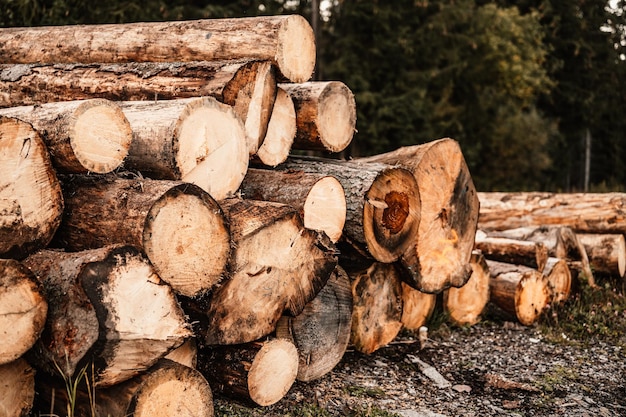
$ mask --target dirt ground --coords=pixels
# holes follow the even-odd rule
[[[477,416],[626,416],[626,359],[623,347],[597,342],[582,344],[571,341],[563,334],[560,340],[549,340],[538,327],[525,327],[509,321],[488,320],[468,328],[453,328],[443,325],[430,335],[423,350],[413,334],[405,331],[391,344],[367,356],[349,349],[334,370],[319,380],[306,383],[296,382],[284,399],[271,406],[254,410],[248,415],[288,416],[317,414],[297,414],[292,411],[304,404],[312,404],[318,415],[330,416],[371,415],[397,415],[406,417]],[[222,399],[216,398],[216,404],[224,403]]]

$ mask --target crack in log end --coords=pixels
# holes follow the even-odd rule
[[[399,233],[403,228],[409,213],[409,198],[405,193],[401,193],[394,191],[392,191],[385,195],[385,202],[388,206],[383,211],[382,220],[383,226],[389,230],[393,234]]]

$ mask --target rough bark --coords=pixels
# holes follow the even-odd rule
[[[241,120],[234,112],[232,106],[221,103],[211,97],[156,101],[131,101],[122,103],[122,108],[133,130],[133,140],[124,166],[131,170],[137,170],[148,177],[159,179],[181,180],[198,185],[218,200],[233,195],[239,187],[248,167],[249,159],[244,128]]]
[[[342,234],[346,218],[346,200],[343,188],[337,179],[329,175],[318,173],[308,173],[300,171],[272,169],[261,169],[249,168],[240,189],[245,198],[269,201],[290,205],[298,210],[303,219],[306,228],[325,232],[332,242],[337,242]]]
[[[490,299],[490,277],[489,270],[484,256],[479,252],[473,251],[470,263],[472,270],[472,274],[466,284],[458,288],[451,287],[443,293],[443,303],[444,309],[448,314],[452,322],[461,325],[473,325],[479,322],[482,315]]]
[[[161,281],[147,258],[137,248],[130,246],[107,246],[99,249],[77,252],[42,250],[24,260],[25,265],[31,269],[43,284],[46,292],[55,302],[50,304],[46,324],[41,337],[31,351],[34,364],[53,375],[61,373],[66,378],[74,378],[85,366],[93,372],[92,379],[94,386],[110,386],[132,378],[148,368],[191,335],[184,315],[170,287]]]
[[[33,407],[35,394],[35,371],[24,358],[19,358],[14,361],[0,365],[0,415],[7,417],[25,417],[29,416]]]
[[[414,177],[408,170],[379,163],[362,163],[355,161],[343,161],[320,158],[293,157],[279,167],[287,171],[314,173],[328,175],[337,179],[343,187],[346,200],[346,220],[344,226],[342,241],[348,246],[354,246],[357,251],[380,262],[391,263],[415,251],[417,230],[420,222],[420,194]]]
[[[263,142],[253,157],[253,161],[258,161],[263,164],[268,166],[275,167],[279,164],[286,161],[292,148],[297,129],[296,122],[296,112],[294,102],[284,89],[278,87],[274,104],[267,127],[267,131]]]
[[[138,179],[125,179],[114,177],[82,177],[74,176],[63,185],[67,208],[60,228],[51,245],[73,251],[96,248],[112,244],[130,244],[143,248],[161,278],[179,294],[187,296],[196,296],[206,293],[223,278],[231,250],[229,225],[218,203],[207,193],[195,185],[177,181]]]
[[[410,330],[417,330],[426,323],[434,311],[436,304],[437,296],[434,294],[425,293],[415,289],[403,282],[402,285],[402,314],[401,319],[403,327]]]
[[[572,275],[569,267],[566,261],[563,259],[551,257],[548,260],[543,273],[546,277],[548,282],[551,294],[550,303],[555,304],[562,303],[568,299],[571,291],[572,283]]]
[[[304,228],[301,217],[294,208],[282,204],[234,198],[221,201],[221,205],[231,225],[231,234],[234,248],[227,280],[212,292],[208,300],[192,304],[191,309],[200,315],[198,319],[201,337],[207,345],[220,344],[236,344],[254,341],[273,332],[278,321],[284,312],[293,315],[300,314],[307,303],[311,301],[326,283],[337,264],[334,246],[324,234]]]
[[[301,381],[311,381],[320,378],[330,372],[341,361],[350,341],[350,337],[352,310],[352,292],[349,278],[346,272],[338,265],[326,284],[314,299],[307,304],[302,312],[296,316],[283,316],[276,325],[276,337],[292,341],[298,350],[299,360],[297,379]]]
[[[550,289],[547,278],[536,270],[528,267],[487,260],[490,276],[490,301],[517,319],[523,325],[530,326],[537,321],[550,301]]]
[[[63,198],[59,181],[50,160],[48,150],[38,133],[27,123],[11,118],[0,116],[0,257],[20,259],[35,251],[48,245],[61,221],[63,210]]]
[[[53,165],[59,173],[85,173],[92,172],[101,174],[111,172],[120,166],[128,154],[131,145],[132,135],[131,126],[117,103],[104,99],[65,101],[42,103],[35,106],[25,106],[0,109],[0,115],[17,118],[31,124],[41,135],[49,151]]]
[[[352,282],[353,306],[351,333],[351,342],[356,350],[365,354],[370,354],[388,344],[395,338],[402,328],[402,312],[403,308],[402,283],[399,274],[394,265],[376,262],[367,270],[360,273],[350,275]]]
[[[536,269],[542,273],[549,256],[549,251],[542,241],[534,241],[514,239],[502,237],[493,237],[487,236],[483,231],[478,231],[475,240],[475,247],[488,259],[507,263],[524,265]]]
[[[337,81],[311,81],[306,83],[288,84],[279,84],[291,97],[295,106],[297,131],[292,145],[292,149],[321,151],[337,153],[345,149],[351,142],[355,132],[356,122],[356,104],[353,93],[344,83]]]
[[[408,284],[424,292],[438,293],[449,287],[460,287],[468,280],[471,273],[470,259],[474,244],[479,210],[479,203],[476,190],[458,142],[447,138],[424,144],[401,148],[388,153],[360,159],[365,162],[380,162],[399,166],[411,171],[416,179],[420,197],[420,224],[415,238],[417,244],[413,253],[404,255],[401,260],[407,271]]]
[[[583,246],[588,257],[590,265],[594,272],[601,275],[623,278],[626,271],[626,245],[624,235],[620,234],[597,234],[577,233],[576,235]]]
[[[282,15],[239,18],[160,22],[145,22],[118,24],[7,28],[0,30],[0,61],[7,63],[70,63],[210,61],[245,58],[271,61],[278,69],[284,78],[296,84],[310,79],[316,60],[314,32],[306,19],[298,15]]]
[[[199,353],[199,369],[209,382],[214,391],[248,405],[259,406],[268,406],[277,402],[284,397],[295,381],[297,376],[299,359],[297,349],[293,343],[285,339],[273,339],[263,341],[257,341],[235,346],[217,346],[201,349]]]
[[[10,259],[6,260],[0,258],[0,338],[2,342],[0,346],[0,365],[15,361],[23,355],[34,345],[43,330],[47,315],[48,303],[41,286],[31,271],[18,261]]]

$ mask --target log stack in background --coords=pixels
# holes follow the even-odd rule
[[[515,315],[517,298],[538,300],[516,290],[514,283],[498,290],[499,275],[489,273],[489,251],[475,252],[480,200],[458,143],[449,137],[375,156],[346,161],[334,158],[354,139],[357,106],[352,92],[341,81],[310,81],[315,63],[315,42],[310,25],[300,16],[268,17],[111,25],[0,29],[0,256],[4,258],[0,280],[0,334],[21,331],[18,343],[0,350],[0,372],[15,381],[0,387],[0,399],[16,398],[10,416],[33,408],[35,371],[41,410],[48,413],[52,394],[65,380],[86,377],[95,391],[95,404],[77,397],[81,409],[117,417],[132,412],[155,416],[174,412],[180,401],[195,401],[202,415],[212,416],[212,390],[250,404],[265,406],[280,400],[296,380],[309,381],[325,376],[340,361],[349,344],[366,355],[390,343],[402,328],[416,330],[428,321],[440,294],[453,322],[462,325],[477,323],[492,293]],[[586,256],[538,242],[523,246],[542,250],[509,260],[529,259],[540,272],[531,275],[547,299],[565,298],[570,291],[562,270],[587,271]],[[624,271],[623,240],[603,238],[611,259],[602,263],[602,271]],[[543,309],[535,300],[521,321],[530,325]],[[164,401],[151,404],[150,396],[166,385],[172,387]],[[31,311],[12,322],[16,311]],[[110,400],[117,395],[126,399],[122,404]],[[17,394],[14,386],[28,386]],[[602,256],[596,251],[589,262]]]

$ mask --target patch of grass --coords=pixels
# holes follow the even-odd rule
[[[385,392],[380,388],[375,387],[371,387],[355,386],[349,385],[344,388],[344,391],[348,394],[355,397],[385,398]]]
[[[551,369],[536,382],[536,385],[545,392],[552,392],[563,389],[562,387],[570,382],[576,382],[581,378],[572,368],[560,365],[557,365]]]

